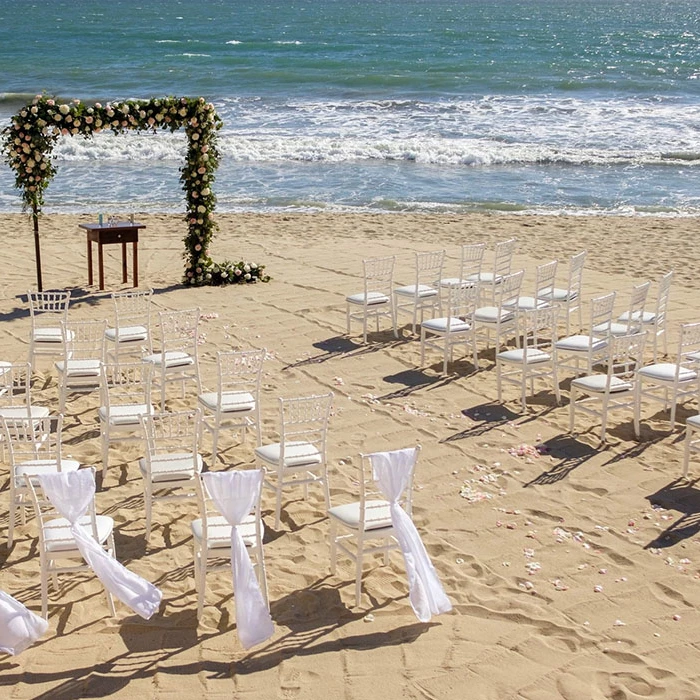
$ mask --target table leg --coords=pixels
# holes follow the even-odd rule
[[[89,233],[88,231],[87,240],[87,254],[88,276],[88,284],[90,287],[93,283],[93,270],[92,247],[92,242],[89,237]]]
[[[100,290],[104,290],[104,279],[103,256],[103,245],[100,241],[98,244],[98,262],[99,288]]]
[[[127,247],[126,242],[122,242],[121,246],[122,248],[122,282],[125,283],[128,281],[127,264],[126,257]]]
[[[133,241],[133,277],[134,283],[133,285],[135,288],[138,287],[138,241]]]

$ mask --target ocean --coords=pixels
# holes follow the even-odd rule
[[[94,101],[174,95],[201,96],[213,102],[224,124],[218,139],[222,156],[215,186],[219,211],[503,212],[691,216],[700,215],[700,6],[696,0],[119,0],[31,0],[21,3],[0,0],[0,125],[38,93]],[[63,138],[54,153],[60,171],[46,193],[45,212],[185,212],[178,172],[184,158],[185,134],[150,133]],[[0,212],[20,211],[20,199],[10,167],[0,163]]]

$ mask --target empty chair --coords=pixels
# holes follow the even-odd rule
[[[139,467],[143,480],[146,520],[146,540],[149,541],[152,527],[152,511],[154,501],[180,499],[196,499],[196,480],[203,467],[203,461],[198,449],[201,415],[200,410],[149,414],[140,416],[146,440],[145,456],[139,460]]]
[[[577,313],[578,319],[577,332],[583,328],[582,311],[582,298],[581,294],[583,272],[588,251],[584,250],[570,257],[566,286],[553,288],[540,290],[540,298],[547,302],[555,304],[561,308],[560,319],[565,318],[565,335],[570,336],[570,325],[571,314]]]
[[[514,238],[496,243],[494,248],[493,265],[492,269],[482,270],[477,273],[471,273],[467,275],[467,279],[471,281],[479,282],[482,295],[482,303],[487,304],[490,302],[495,304],[495,291],[497,287],[506,276],[510,275],[511,271],[513,255],[517,244],[517,239]]]
[[[441,298],[435,281],[441,279],[445,253],[444,249],[439,251],[421,252],[415,253],[415,280],[414,284],[399,287],[394,289],[395,299],[395,319],[399,313],[406,313],[412,317],[412,333],[415,334],[418,321],[418,314],[420,310],[420,322],[423,321],[425,309],[430,308],[432,317],[441,310]]]
[[[504,303],[505,307],[521,310],[527,310],[542,306],[548,305],[548,302],[541,299],[540,295],[553,287],[555,277],[558,263],[554,260],[536,267],[536,281],[533,296],[518,296],[515,300],[510,300]]]
[[[130,290],[112,293],[112,298],[114,306],[114,326],[107,328],[105,333],[108,345],[107,352],[107,358],[114,362],[118,362],[123,357],[136,356],[140,359],[144,354],[152,354],[152,344],[150,323],[153,289],[148,290]]]
[[[460,263],[458,276],[443,278],[437,282],[437,286],[444,289],[448,289],[459,286],[472,285],[478,282],[482,269],[485,246],[484,242],[474,244],[465,244],[460,247]]]
[[[360,606],[363,562],[364,556],[379,553],[384,554],[384,563],[388,564],[389,554],[392,549],[400,549],[403,555],[409,584],[409,597],[412,608],[420,621],[428,622],[432,615],[451,610],[451,604],[444,591],[412,519],[412,494],[415,469],[421,446],[412,448],[362,455],[359,468],[359,501],[332,507],[328,511],[330,526],[331,572],[335,575],[338,551],[355,562],[355,605]]]
[[[86,503],[76,503],[73,509],[71,521],[64,516],[50,500],[42,478],[35,480],[26,479],[27,486],[34,509],[38,528],[38,544],[40,563],[40,579],[42,614],[45,620],[48,616],[48,585],[50,577],[56,586],[57,574],[91,570],[90,564],[86,562],[80,549],[71,525],[75,522],[87,537],[92,539],[112,557],[116,556],[113,536],[114,522],[110,516],[96,515],[94,499],[94,488]],[[115,615],[114,603],[110,590],[105,590],[111,615]],[[82,478],[91,473],[94,485],[94,468],[86,468]]]
[[[493,306],[481,306],[476,309],[473,316],[475,329],[477,336],[482,335],[486,338],[487,347],[489,347],[491,334],[494,334],[496,341],[496,353],[499,347],[506,342],[508,335],[516,335],[517,315],[511,304],[519,297],[524,272],[522,270],[503,277],[496,286],[493,298]]]
[[[275,530],[280,528],[282,495],[284,487],[304,485],[304,498],[308,497],[308,485],[312,483],[322,486],[326,509],[329,505],[329,493],[327,475],[327,430],[333,398],[333,393],[294,398],[280,398],[280,441],[255,448],[255,454],[258,465],[265,470],[264,486],[275,491],[276,495],[275,514]]]
[[[30,290],[27,295],[30,313],[31,325],[29,348],[29,362],[33,371],[35,364],[35,358],[40,355],[57,356],[63,355],[63,337],[61,329],[61,322],[67,322],[70,299],[70,291],[55,291],[39,292]]]
[[[575,375],[592,373],[594,364],[607,347],[609,334],[605,331],[598,333],[593,332],[592,328],[609,328],[611,321],[616,295],[615,291],[591,300],[590,323],[591,330],[589,334],[578,334],[561,339],[556,344],[558,368],[571,370]]]
[[[201,618],[205,599],[207,571],[226,569],[233,572],[233,585],[235,597],[237,630],[244,647],[248,648],[269,638],[274,633],[269,608],[263,548],[263,525],[260,506],[263,475],[262,470],[236,470],[227,472],[207,472],[197,480],[200,517],[191,523],[194,551],[195,586],[198,594],[197,617]]]
[[[363,259],[364,283],[363,291],[346,297],[346,312],[347,334],[351,334],[351,320],[360,320],[363,325],[363,343],[367,343],[367,334],[368,320],[373,316],[375,320],[377,332],[379,332],[379,319],[386,316],[391,320],[394,336],[397,337],[396,320],[394,310],[393,277],[395,262],[395,256],[387,256]]]
[[[67,322],[61,322],[61,328],[64,341],[63,346],[64,350],[63,359],[55,363],[55,367],[58,373],[59,393],[59,411],[64,414],[68,395],[75,393],[85,393],[98,389],[100,385],[100,370],[105,357],[105,339],[106,321],[92,320]]]
[[[25,476],[34,480],[39,475],[47,473],[78,470],[80,466],[80,462],[62,456],[62,429],[63,417],[59,415],[54,417],[20,417],[2,418],[3,441],[9,452],[9,508],[8,547],[12,547],[18,511],[21,523],[25,523],[27,500],[27,490],[25,484]]]
[[[630,296],[630,304],[627,312],[624,314],[625,320],[621,321],[606,321],[593,328],[593,332],[597,334],[628,335],[640,332],[642,328],[641,318],[643,317],[646,300],[651,283],[646,282],[634,287]]]
[[[700,322],[681,324],[676,362],[655,363],[639,369],[635,401],[635,433],[638,438],[641,415],[641,403],[645,400],[661,402],[666,410],[670,408],[670,416],[671,430],[675,427],[676,406],[691,398],[698,398],[698,370],[700,358]]]
[[[22,418],[26,417],[43,418],[49,415],[50,411],[48,407],[33,404],[31,400],[31,367],[29,363],[1,363],[0,368],[0,417],[9,418],[18,417]]]
[[[510,383],[519,387],[523,412],[527,409],[526,398],[529,383],[530,393],[534,393],[534,381],[547,378],[551,380],[556,403],[560,404],[560,394],[557,371],[556,341],[557,325],[559,308],[555,306],[544,306],[521,311],[518,316],[518,331],[522,340],[520,347],[497,353],[496,359],[498,402],[502,402],[502,383]]]
[[[100,378],[101,386],[101,403],[98,413],[102,446],[102,470],[103,484],[107,474],[109,455],[109,446],[115,442],[132,441],[139,442],[144,439],[140,417],[155,412],[151,402],[151,385],[152,365],[144,362],[123,362],[109,362],[102,366]]]
[[[254,430],[257,447],[261,445],[260,418],[260,389],[263,365],[266,354],[265,348],[257,350],[217,352],[217,384],[215,389],[211,391],[205,390],[198,398],[199,407],[202,411],[202,427],[207,429],[212,435],[212,449],[211,466],[215,465],[217,457],[220,432],[224,430],[233,430],[240,431],[244,441],[248,429]]]
[[[640,323],[650,334],[653,345],[653,362],[656,363],[659,338],[663,338],[663,347],[664,355],[667,355],[666,318],[670,294],[670,289],[674,273],[672,271],[665,274],[659,281],[656,302],[653,311],[637,310],[632,311],[632,322]],[[618,322],[627,323],[630,318],[630,310],[623,312],[618,318]]]
[[[684,451],[682,476],[687,477],[689,469],[690,457],[692,452],[696,452],[700,453],[700,414],[689,417],[686,421],[686,435],[684,443]]]
[[[633,409],[635,401],[635,385],[637,381],[637,370],[642,365],[646,332],[623,336],[610,336],[604,359],[607,371],[575,378],[571,381],[569,430],[573,432],[576,411],[580,411],[596,417],[601,421],[601,442],[605,442],[609,411],[625,408]]]
[[[471,350],[473,368],[478,369],[478,357],[472,320],[479,296],[478,282],[470,285],[459,285],[448,288],[447,310],[448,316],[426,320],[421,323],[421,366],[425,361],[425,348],[435,349],[443,354],[443,374],[447,373],[447,363],[452,361],[455,347],[462,344],[465,348],[465,357]]]
[[[198,331],[201,311],[197,308],[179,311],[167,311],[159,312],[160,342],[160,350],[143,358],[147,362],[151,363],[154,368],[152,383],[154,389],[158,389],[160,393],[160,410],[165,411],[166,389],[168,383],[177,382],[181,383],[183,399],[185,394],[185,382],[194,382],[199,396],[201,389],[198,355]]]

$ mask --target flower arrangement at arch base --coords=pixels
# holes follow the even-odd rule
[[[3,148],[6,160],[15,173],[15,186],[22,191],[23,210],[30,209],[35,219],[35,228],[44,200],[44,192],[57,172],[51,156],[54,147],[60,136],[82,136],[87,139],[104,130],[119,134],[128,131],[148,131],[185,129],[188,142],[185,164],[180,170],[180,178],[186,198],[188,232],[184,239],[185,270],[182,283],[196,286],[267,282],[270,278],[264,272],[264,266],[251,262],[212,261],[207,252],[217,226],[212,218],[216,201],[212,188],[220,157],[215,140],[222,123],[213,106],[203,98],[169,97],[89,105],[77,100],[62,102],[45,95],[38,95],[31,103],[20,110],[3,131]]]

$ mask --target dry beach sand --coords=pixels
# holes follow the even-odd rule
[[[365,346],[345,336],[345,295],[361,290],[361,259],[373,255],[398,254],[396,281],[410,283],[413,251],[446,247],[452,275],[461,242],[519,238],[514,267],[526,269],[525,290],[533,286],[535,265],[556,256],[564,276],[568,255],[588,248],[583,298],[618,289],[622,311],[631,285],[676,270],[671,300],[669,339],[674,348],[679,322],[700,320],[700,257],[696,219],[540,217],[491,215],[221,215],[212,255],[266,263],[271,283],[238,287],[193,289],[181,288],[183,224],[177,216],[145,216],[140,252],[140,286],[154,288],[156,309],[201,307],[203,314],[202,374],[206,384],[214,382],[217,349],[267,347],[263,395],[264,434],[272,438],[277,424],[277,397],[335,391],[335,406],[329,435],[332,502],[352,500],[358,453],[421,444],[413,517],[455,610],[421,625],[410,608],[402,559],[396,554],[388,567],[366,561],[361,608],[355,610],[352,565],[341,561],[336,577],[329,574],[328,529],[319,492],[287,492],[280,532],[271,530],[271,496],[265,495],[266,559],[275,636],[267,643],[245,652],[236,637],[230,574],[210,574],[204,618],[197,626],[189,523],[197,514],[194,501],[156,505],[152,541],[145,545],[143,496],[138,466],[140,447],[129,443],[112,450],[110,472],[97,497],[97,509],[115,519],[118,558],[162,589],[165,603],[148,623],[118,604],[116,618],[110,618],[101,586],[90,575],[65,576],[50,603],[50,628],[44,638],[17,658],[0,658],[0,694],[6,698],[340,698],[484,698],[488,699],[699,698],[700,483],[680,480],[683,431],[668,432],[667,415],[650,405],[644,411],[642,443],[634,441],[630,412],[613,415],[606,449],[599,449],[597,429],[581,417],[579,435],[568,435],[568,377],[562,377],[563,405],[557,408],[547,386],[531,401],[529,413],[520,415],[516,389],[509,389],[505,406],[497,405],[493,351],[482,350],[477,374],[466,361],[455,362],[448,377],[441,377],[441,358],[433,356],[420,368],[420,344],[405,331],[399,341],[386,329]],[[118,246],[106,247],[106,292],[87,287],[85,236],[77,225],[90,217],[54,215],[41,219],[45,288],[71,287],[75,318],[112,318],[109,292],[120,288]],[[26,216],[0,216],[3,266],[0,294],[0,358],[25,360],[30,321],[22,297],[34,282],[32,232]],[[15,547],[7,551],[7,468],[3,465],[0,507],[0,586],[33,609],[40,609],[34,522],[17,529]],[[65,452],[87,464],[101,466],[95,395],[69,401]],[[37,366],[35,401],[57,407],[56,376],[46,359]],[[252,447],[226,435],[218,469],[252,464]],[[681,420],[698,409],[693,401],[678,411]],[[690,475],[700,476],[700,461],[694,462]],[[205,438],[203,453],[207,462],[211,443]],[[195,405],[191,397],[172,406]],[[541,456],[528,448],[543,445]]]

